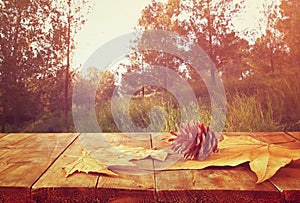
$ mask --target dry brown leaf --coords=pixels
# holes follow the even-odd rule
[[[95,159],[88,155],[89,154],[85,151],[83,151],[83,155],[80,157],[75,161],[63,167],[66,173],[66,177],[70,176],[71,175],[77,171],[78,172],[90,173],[91,172],[103,174],[108,175],[117,176],[117,174],[113,172],[108,169],[103,165],[98,163]]]
[[[120,152],[125,156],[129,157],[129,160],[137,159],[135,160],[143,159],[148,157],[152,157],[154,159],[162,161],[165,161],[166,157],[167,157],[168,153],[163,150],[146,149],[142,147],[130,147],[122,145],[119,146],[115,147]]]
[[[187,169],[202,169],[211,166],[236,166],[243,163],[248,162],[252,171],[256,174],[257,178],[258,178],[257,183],[260,183],[270,178],[282,167],[288,164],[293,160],[300,159],[300,149],[299,144],[295,147],[288,146],[282,143],[275,143],[271,144],[260,141],[249,136],[242,135],[240,136],[224,136],[224,140],[219,144],[220,153],[212,154],[204,161],[196,161],[192,160],[179,162],[172,166],[167,168],[168,170]]]
[[[163,150],[146,149],[142,147],[131,147],[123,145],[118,145],[120,146],[113,146],[107,149],[105,148],[99,148],[91,152],[91,154],[98,162],[107,166],[134,166],[136,165],[131,162],[131,160],[138,160],[150,157],[157,160],[163,161],[167,158],[168,153]]]
[[[66,178],[77,171],[80,172],[90,173],[91,172],[104,174],[109,175],[118,175],[108,169],[107,167],[112,166],[136,166],[129,160],[140,160],[145,158],[150,157],[157,160],[163,161],[167,158],[168,153],[163,150],[159,150],[147,149],[140,147],[131,147],[120,145],[121,146],[112,147],[108,149],[100,148],[92,152],[92,157],[87,152],[83,150],[83,155],[73,162],[63,167],[66,173]]]

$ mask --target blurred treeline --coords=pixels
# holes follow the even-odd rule
[[[68,68],[75,45],[73,38],[77,31],[75,25],[82,24],[83,17],[77,8],[77,13],[72,13],[73,9],[59,9],[56,4],[28,0],[26,1],[2,1],[1,8],[1,57],[0,62],[1,128],[3,132],[58,132],[75,131],[72,116],[71,100],[73,83],[80,81],[82,98],[77,104],[76,108],[85,108],[85,98],[92,94],[89,90],[89,84],[99,85],[95,97],[95,109],[97,120],[103,132],[120,132],[118,125],[130,130],[129,118],[139,129],[166,123],[163,130],[175,130],[175,123],[180,121],[181,115],[186,109],[180,109],[175,97],[165,89],[157,86],[147,86],[137,89],[128,106],[122,103],[122,99],[115,101],[120,111],[129,111],[129,117],[121,115],[117,118],[113,118],[111,100],[114,91],[117,87],[121,90],[131,87],[122,86],[122,80],[130,73],[145,74],[150,65],[158,65],[172,69],[190,84],[200,104],[198,117],[192,118],[210,124],[211,105],[208,92],[200,76],[196,73],[191,65],[170,54],[157,51],[138,51],[139,40],[146,36],[139,36],[133,43],[133,54],[127,56],[127,63],[120,64],[117,69],[100,72],[96,68],[90,67],[88,76],[84,77],[77,74],[75,67]],[[259,27],[240,30],[236,21],[247,10],[247,1],[224,0],[218,1],[207,0],[191,1],[170,0],[166,3],[154,0],[142,11],[136,30],[162,29],[184,36],[203,48],[217,67],[217,72],[210,72],[212,82],[218,74],[224,84],[227,101],[227,107],[225,131],[300,131],[300,106],[298,102],[300,98],[300,12],[299,14],[300,2],[296,0],[266,1],[259,6],[260,14],[255,20]],[[152,111],[155,105],[164,112]],[[69,4],[61,3],[67,8]],[[68,30],[73,31],[68,36]],[[49,22],[46,27],[44,22]],[[23,18],[17,18],[22,14]]]

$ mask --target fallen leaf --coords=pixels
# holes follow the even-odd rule
[[[130,161],[131,160],[136,159],[136,160],[145,158],[150,157],[157,160],[164,161],[165,161],[166,157],[167,157],[168,153],[163,150],[147,149],[146,149],[142,147],[130,147],[122,145],[118,146],[113,148],[117,149],[121,154],[128,156]]]
[[[300,145],[292,147],[284,143],[268,143],[260,141],[250,136],[242,135],[240,136],[224,136],[224,140],[219,143],[220,152],[211,154],[208,158],[202,161],[196,161],[192,160],[184,161],[183,160],[177,163],[172,166],[161,170],[196,169],[202,169],[211,166],[236,166],[243,163],[248,162],[252,171],[256,174],[257,178],[257,183],[260,183],[270,178],[282,167],[288,164],[294,160],[300,159]]]
[[[169,154],[163,150],[146,149],[141,147],[130,147],[123,145],[111,147],[107,149],[105,148],[100,148],[93,151],[90,156],[86,151],[83,150],[83,155],[73,162],[63,167],[66,173],[66,178],[77,171],[80,172],[90,173],[91,172],[104,174],[109,175],[118,175],[107,168],[113,166],[137,166],[133,163],[129,161],[134,160],[140,160],[145,158],[150,157],[157,160],[164,161]]]
[[[164,161],[168,155],[168,154],[165,150],[146,149],[142,147],[131,147],[123,145],[118,145],[120,146],[113,146],[107,149],[108,148],[99,148],[91,152],[91,156],[93,156],[98,162],[107,166],[134,166],[136,165],[130,161],[134,160],[139,160],[144,159],[148,157],[150,157],[157,160]]]
[[[66,177],[70,176],[71,175],[77,171],[78,172],[90,173],[91,172],[103,174],[108,175],[117,176],[117,174],[113,172],[108,169],[103,165],[97,162],[95,159],[88,155],[89,154],[85,151],[83,151],[83,155],[80,157],[75,161],[71,163],[70,163],[63,167],[66,173]]]

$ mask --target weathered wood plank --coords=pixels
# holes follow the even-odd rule
[[[65,177],[65,173],[63,169],[64,166],[77,160],[82,154],[83,147],[77,138],[66,150],[51,166],[39,179],[32,187],[31,195],[32,193],[32,199],[33,199],[39,202],[70,202],[74,201],[83,202],[93,202],[95,198],[95,189],[99,175],[93,174],[75,173],[69,177]]]
[[[291,135],[291,136],[300,141],[300,132],[288,132],[287,134]]]
[[[250,169],[244,165],[232,168],[224,167],[217,167],[200,170],[187,170],[167,171],[159,172],[156,176],[158,200],[161,202],[280,202],[283,200],[280,194],[271,184],[267,182],[260,184],[255,184],[256,178],[254,174],[250,172]]]
[[[13,203],[17,202],[20,203],[24,202],[29,203],[34,203],[35,201],[30,198],[30,188],[22,187],[15,187],[11,186],[9,187],[0,187],[0,201],[4,203]]]
[[[2,201],[9,201],[15,199],[23,199],[23,201],[30,201],[30,187],[52,163],[72,140],[78,135],[70,133],[60,134],[52,134],[9,134],[1,138],[0,147],[0,193]]]
[[[71,134],[9,134],[1,138],[0,145],[0,201],[9,202],[28,202],[32,201],[55,202],[85,201],[92,202],[172,202],[259,202],[271,202],[296,201],[300,199],[299,173],[300,167],[300,161],[296,161],[281,169],[272,179],[261,184],[255,184],[257,177],[253,174],[246,163],[237,167],[212,167],[202,170],[182,170],[158,172],[154,174],[152,170],[161,166],[160,162],[150,159],[132,162],[138,166],[112,167],[114,171],[118,173],[120,177],[109,177],[100,175],[77,173],[65,179],[62,167],[71,162],[75,161],[81,154],[82,142],[91,152],[99,147],[99,141],[105,141],[100,146],[104,147],[117,146],[121,144],[133,147],[139,147],[150,148],[149,134],[137,133],[127,137],[121,134],[105,134],[105,140],[99,140],[95,133],[83,140],[77,139],[63,152],[66,146],[73,141],[77,135]],[[226,133],[231,136],[245,134],[270,143],[295,141],[286,145],[296,146],[300,143],[294,140],[298,136],[297,132],[291,136],[281,132],[276,133]],[[161,141],[162,135],[152,139],[152,146],[156,148],[163,148],[167,146]],[[30,188],[32,184],[32,198],[30,200]]]
[[[101,176],[96,190],[96,200],[100,202],[155,202],[155,195],[154,186],[155,188],[153,173],[150,173],[142,175],[134,175],[118,173],[120,177],[116,178]]]
[[[4,136],[8,134],[6,133],[0,133],[0,138],[4,137]]]
[[[145,160],[134,162],[137,166],[131,167],[114,167],[112,168],[115,172],[119,174],[119,177],[112,177],[100,176],[98,183],[96,190],[96,200],[100,202],[155,202],[155,192],[154,190],[155,186],[153,170],[153,164],[151,159],[145,159]],[[145,133],[141,133],[129,134],[131,136],[128,137],[123,134],[110,133],[105,135],[106,138],[112,145],[117,146],[121,144],[131,147],[139,147],[150,148],[150,134]]]
[[[267,182],[259,184],[255,184],[257,179],[254,173],[249,168],[246,163],[237,167],[211,167],[201,170],[186,170],[166,171],[158,172],[156,175],[156,186],[158,201],[163,202],[260,202],[279,202],[283,201],[283,197],[281,195],[271,183]],[[153,139],[153,146],[159,148],[164,147],[160,139],[166,135],[162,135]],[[160,164],[156,161],[154,167]],[[240,136],[241,133],[235,134]]]
[[[300,161],[296,161],[279,170],[275,176],[271,178],[271,182],[277,187],[279,191],[281,191],[286,201],[291,202],[296,202],[300,200],[300,177],[299,173],[300,169]]]

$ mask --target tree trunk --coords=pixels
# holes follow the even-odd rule
[[[2,121],[1,130],[2,133],[6,132],[5,131],[5,125],[4,121]]]
[[[5,133],[5,120],[4,116],[3,116],[1,124],[1,132],[4,133]]]
[[[270,54],[270,61],[271,71],[273,74],[275,70],[274,63],[274,57],[273,50],[271,47]]]
[[[71,0],[68,0],[68,7],[69,11],[68,18],[68,23],[67,40],[67,63],[65,75],[65,99],[64,112],[65,120],[66,122],[68,118],[69,106],[69,84],[70,80],[69,76],[70,72],[70,33],[71,15]]]
[[[211,58],[213,58],[213,50],[212,33],[212,24],[211,19],[210,4],[210,0],[207,1],[208,14],[207,19],[208,19],[208,23],[209,45],[209,53]],[[216,85],[215,72],[213,68],[212,66],[210,70],[211,78],[212,85]]]

